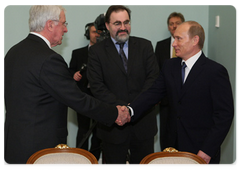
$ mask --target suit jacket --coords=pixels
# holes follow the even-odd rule
[[[165,61],[170,59],[170,53],[171,47],[170,49],[171,43],[171,37],[168,38],[158,42],[157,43],[155,50],[155,55],[156,55],[159,66],[160,70],[161,69]],[[167,95],[162,101],[161,99],[160,106],[161,107],[167,106],[169,105],[168,102]],[[164,118],[164,119],[160,120],[162,124],[165,124],[166,120],[164,120],[167,118]],[[165,114],[163,113],[161,111],[160,115],[162,113],[162,115],[161,116]],[[167,114],[169,113],[164,113]],[[164,149],[163,147],[162,149]]]
[[[79,71],[80,70],[83,64],[87,64],[88,62],[88,51],[89,45],[88,45],[85,47],[73,50],[69,68],[73,76],[77,71]],[[83,70],[82,72],[81,70],[82,79],[80,81],[76,82],[79,88],[84,92],[90,95],[91,95],[90,89],[86,87],[88,87],[87,70]]]
[[[80,91],[72,77],[64,60],[61,56],[49,48],[43,40],[37,36],[29,34],[28,37],[10,49],[5,58],[5,103],[6,109],[5,132],[5,161],[9,163],[26,163],[27,159],[34,153],[42,149],[54,147],[60,143],[66,143],[67,133],[67,106],[86,116],[93,118],[109,126],[113,124],[118,115],[116,107],[105,104],[91,97]]]
[[[157,43],[155,50],[155,54],[157,58],[158,63],[160,68],[162,68],[163,64],[166,61],[164,60],[170,59],[170,51],[171,47],[170,49],[171,43],[171,37],[168,38],[158,42]]]
[[[88,78],[90,83],[91,91],[96,98],[108,103],[116,105],[128,105],[141,91],[150,88],[157,77],[159,72],[158,66],[156,60],[151,43],[150,41],[135,37],[130,37],[128,47],[128,72],[126,73],[124,69],[122,60],[111,38],[105,40],[92,46],[89,51],[88,74]],[[130,134],[132,130],[140,140],[147,139],[155,135],[157,131],[156,116],[154,113],[147,114],[141,119],[134,123],[129,123],[121,127],[114,125],[111,127],[101,126],[98,131],[102,140],[116,144],[124,142]]]
[[[171,59],[166,62],[163,67],[162,72],[152,87],[140,95],[131,105],[134,110],[136,116],[140,116],[141,112],[152,106],[153,104],[159,102],[166,92],[169,97],[169,101],[171,108],[168,131],[169,138],[168,139],[169,146],[173,146],[177,140],[178,149],[181,151],[188,151],[197,154],[199,150],[201,150],[209,155],[214,159],[215,156],[219,154],[220,147],[230,128],[234,112],[232,92],[227,71],[223,66],[209,59],[202,53],[200,57],[196,62],[192,68],[183,86],[181,86],[181,63],[182,59],[178,58]]]

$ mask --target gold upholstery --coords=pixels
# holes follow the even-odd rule
[[[140,164],[206,164],[206,162],[200,157],[192,153],[186,152],[180,152],[173,148],[166,148],[163,152],[159,152],[150,154],[143,158]]]
[[[35,153],[28,159],[27,164],[98,164],[98,162],[94,155],[87,151],[79,148],[70,148],[66,145],[64,144],[60,144],[54,148],[50,148],[41,150]]]

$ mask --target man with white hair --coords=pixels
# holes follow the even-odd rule
[[[5,58],[5,103],[6,109],[5,132],[5,161],[8,163],[26,163],[29,157],[34,153],[42,149],[55,147],[57,144],[66,143],[67,135],[67,106],[86,116],[94,119],[106,125],[111,126],[115,122],[121,125],[131,120],[128,112],[120,112],[120,106],[115,107],[101,102],[87,95],[79,90],[69,71],[66,63],[62,57],[50,48],[61,44],[64,33],[68,32],[64,8],[60,6],[33,6],[30,10],[30,16],[29,21],[30,33],[27,38],[11,48],[8,52]]]

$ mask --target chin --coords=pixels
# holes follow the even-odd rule
[[[129,38],[129,34],[124,35],[116,36],[116,41],[122,43],[126,42]]]

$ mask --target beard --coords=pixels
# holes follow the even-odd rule
[[[126,42],[129,38],[129,33],[127,29],[123,30],[121,30],[117,31],[115,38],[116,41],[120,43],[122,43]],[[118,34],[122,32],[126,32],[128,34],[124,35],[120,35]]]

